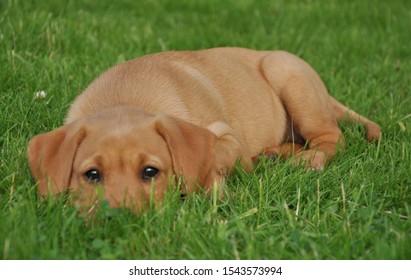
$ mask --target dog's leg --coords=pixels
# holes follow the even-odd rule
[[[299,136],[306,140],[308,145],[308,149],[299,151],[295,155],[296,164],[303,162],[310,168],[314,170],[321,170],[328,160],[332,159],[338,146],[343,144],[343,138],[340,130],[338,126],[337,119],[327,91],[325,86],[316,72],[305,62],[299,58],[291,54],[284,52],[272,52],[264,58],[261,63],[261,71],[266,79],[274,90],[275,98],[279,97],[287,112],[288,116],[291,120],[294,134]]]
[[[273,159],[279,158],[283,160],[285,160],[291,157],[304,150],[304,146],[300,144],[292,142],[288,142],[280,145],[266,148],[261,154],[255,157],[253,157],[253,162],[257,161],[257,160],[259,156],[263,156],[268,157]]]

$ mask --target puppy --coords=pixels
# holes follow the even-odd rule
[[[53,131],[35,136],[28,144],[28,158],[32,173],[39,184],[40,195],[53,194],[72,189],[80,205],[90,206],[99,199],[106,199],[112,207],[128,207],[140,213],[149,200],[161,201],[167,188],[177,180],[183,183],[183,193],[189,193],[201,188],[208,189],[216,183],[219,187],[238,161],[246,170],[252,169],[252,162],[259,154],[276,155],[285,158],[292,156],[296,164],[302,163],[314,170],[322,170],[327,161],[333,158],[336,148],[343,145],[343,138],[338,125],[338,121],[360,122],[365,125],[368,141],[380,139],[381,131],[378,125],[344,106],[330,96],[317,73],[305,62],[292,54],[282,51],[260,51],[238,48],[216,48],[200,51],[174,51],[144,56],[113,67],[96,79],[72,104],[63,126]]]

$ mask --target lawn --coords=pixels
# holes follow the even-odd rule
[[[411,2],[407,0],[383,1],[326,0],[322,1],[182,0],[121,1],[101,0],[35,1],[5,0],[0,2],[0,259],[411,259],[411,122],[411,31]],[[71,102],[97,75],[113,65],[138,56],[168,50],[202,49],[219,46],[238,46],[259,49],[282,49],[297,54],[310,63],[322,77],[332,95],[346,105],[380,124],[384,133],[380,143],[371,144],[364,141],[364,130],[359,125],[344,125],[342,129],[346,139],[346,147],[324,171],[315,173],[292,167],[290,163],[260,159],[251,175],[239,169],[226,181],[224,201],[200,192],[181,202],[178,191],[171,192],[162,206],[139,217],[125,210],[112,210],[103,205],[100,213],[92,219],[85,219],[70,203],[70,197],[41,200],[27,164],[26,144],[34,135],[60,127]],[[43,98],[36,97],[35,92],[46,92]]]

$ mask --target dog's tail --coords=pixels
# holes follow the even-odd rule
[[[338,122],[355,123],[360,123],[364,124],[366,130],[367,136],[366,134],[366,139],[371,142],[377,140],[381,137],[381,129],[379,125],[373,122],[361,115],[348,108],[330,96],[331,103],[332,105]]]

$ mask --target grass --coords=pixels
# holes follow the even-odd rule
[[[407,1],[253,1],[249,0],[113,1],[35,1],[5,0],[0,2],[0,257],[4,259],[411,259],[410,189],[411,181],[411,75],[411,57],[409,23],[411,19],[411,3]],[[350,107],[381,124],[384,134],[380,143],[373,145],[365,142],[362,127],[343,126],[347,146],[323,172],[315,173],[293,168],[287,163],[262,159],[250,175],[239,169],[226,182],[226,200],[220,201],[200,193],[181,201],[177,191],[171,192],[162,207],[138,217],[124,210],[112,210],[103,205],[100,213],[93,220],[86,220],[68,202],[68,197],[41,200],[29,171],[25,151],[26,144],[32,136],[60,126],[70,103],[96,76],[114,64],[145,54],[174,49],[200,49],[218,46],[239,46],[260,49],[284,49],[303,57],[319,72],[332,95]],[[34,92],[47,91],[44,99],[35,99]]]

